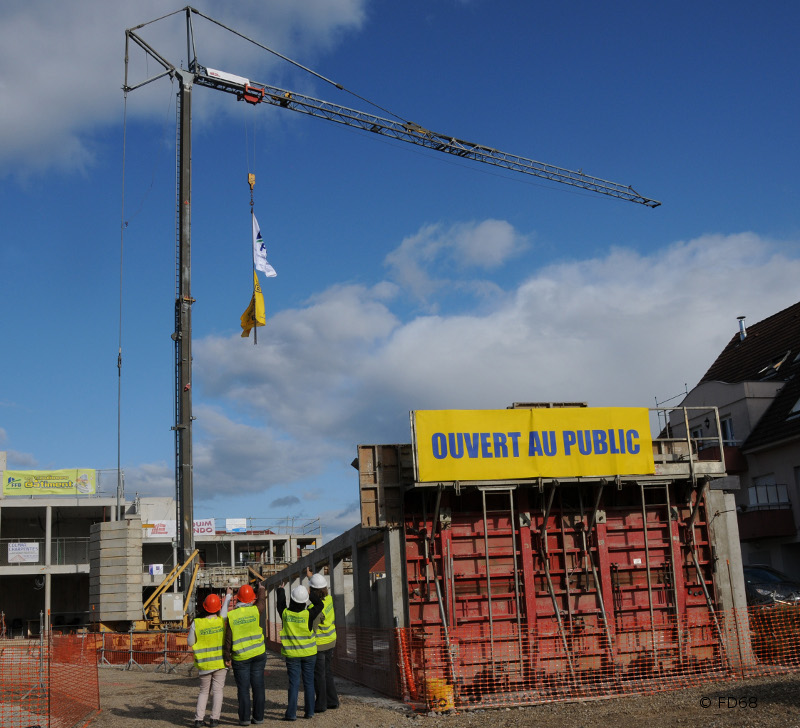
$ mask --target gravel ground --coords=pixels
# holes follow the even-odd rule
[[[646,728],[699,725],[711,727],[800,728],[800,674],[794,674],[708,684],[702,687],[647,696],[626,697],[570,703],[557,703],[509,709],[481,710],[449,714],[414,714],[403,704],[383,697],[363,687],[337,679],[342,707],[313,717],[316,728],[346,726],[350,728],[431,728],[533,726],[548,728],[613,726],[617,728]],[[100,670],[101,712],[89,722],[89,728],[164,728],[170,726],[192,727],[197,693],[197,678],[188,676],[186,670],[169,674],[105,667]],[[265,726],[281,721],[286,701],[286,671],[278,658],[269,656],[266,675],[267,703]],[[230,673],[226,683],[221,725],[238,725],[235,684]]]

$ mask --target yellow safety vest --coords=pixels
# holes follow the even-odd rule
[[[316,627],[316,642],[319,647],[336,641],[335,617],[332,597],[329,595],[323,598],[323,605],[322,616]]]
[[[315,637],[308,625],[309,614],[305,609],[301,612],[294,612],[286,608],[281,615],[282,627],[280,634],[281,642],[281,654],[286,657],[304,657],[314,655],[318,652]]]
[[[226,668],[223,658],[223,646],[226,620],[218,615],[204,618],[199,618],[194,621],[194,625],[196,641],[192,646],[196,668],[200,671],[212,671]]]
[[[253,605],[251,606],[239,607],[228,614],[228,621],[230,625],[232,636],[232,659],[238,661],[246,660],[265,653],[265,646],[263,630],[260,625],[260,616],[257,607]]]

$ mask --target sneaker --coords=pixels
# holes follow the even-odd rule
[[[220,721],[217,719],[212,719],[208,722],[208,726],[211,728],[215,728],[215,727],[220,725]]]
[[[194,728],[205,728],[205,722],[201,720],[195,720],[194,723]]]

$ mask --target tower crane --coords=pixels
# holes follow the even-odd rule
[[[178,80],[179,129],[178,134],[179,177],[178,190],[179,225],[178,286],[175,307],[175,330],[172,337],[175,342],[176,400],[174,433],[176,441],[176,501],[179,556],[184,561],[194,548],[193,527],[193,500],[191,354],[191,248],[191,101],[194,85],[225,92],[252,105],[266,104],[298,112],[441,152],[654,208],[661,203],[641,195],[631,187],[470,142],[445,134],[437,133],[411,121],[389,119],[248,79],[202,65],[197,59],[192,24],[192,16],[201,17],[242,38],[250,39],[190,6],[171,14],[185,13],[187,33],[188,68],[177,67],[144,40],[138,32],[150,22],[126,30],[125,79],[123,90],[127,93],[164,77]],[[128,63],[130,43],[137,45],[163,68],[158,74],[134,85],[128,84]],[[305,70],[310,70],[256,42],[260,47]],[[343,91],[343,86],[310,71],[323,80]]]

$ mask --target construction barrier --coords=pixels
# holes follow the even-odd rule
[[[525,619],[502,625],[479,620],[469,630],[460,622],[458,630],[447,630],[435,625],[383,630],[356,628],[337,621],[337,642],[332,666],[336,674],[403,701],[418,711],[442,711],[515,706],[660,692],[687,688],[709,682],[731,680],[800,671],[800,606],[776,605],[739,610],[695,612],[679,620],[659,618],[651,628],[647,612],[638,612],[634,618],[604,628],[602,624],[566,614],[561,621],[538,620],[531,627]],[[280,650],[279,641],[267,638],[271,650]]]
[[[96,635],[65,635],[41,636],[37,639],[0,639],[0,725],[4,728],[69,728],[84,723],[88,717],[99,710],[99,689],[95,641]]]
[[[653,630],[644,622],[636,628],[618,629],[612,635],[601,631],[593,633],[578,621],[570,625],[566,619],[557,630],[547,623],[534,632],[523,621],[518,632],[504,632],[500,638],[489,638],[455,639],[444,629],[434,627],[398,629],[397,687],[403,700],[421,710],[443,711],[451,709],[505,707],[636,694],[647,694],[690,687],[711,681],[733,680],[800,670],[800,607],[777,605],[738,611],[710,613],[707,618],[658,623]]]
[[[193,653],[187,642],[187,631],[130,631],[125,633],[105,632],[98,634],[97,657],[99,665],[121,666],[126,669],[136,668],[143,670],[147,667],[170,674],[180,665],[193,665]]]

